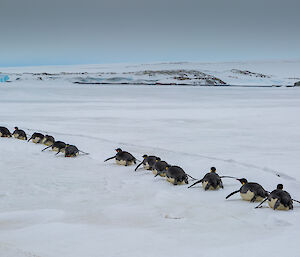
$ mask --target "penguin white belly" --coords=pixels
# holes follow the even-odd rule
[[[272,198],[270,199],[272,200],[268,200],[268,205],[269,203],[270,208],[274,209],[275,204],[277,200],[278,199]],[[282,204],[280,204],[277,208],[276,210],[289,210],[289,207],[286,207]]]
[[[158,173],[156,169],[153,169],[152,172],[155,176],[157,173]]]
[[[147,163],[145,164],[143,164],[144,169],[149,170],[150,168],[149,164]]]
[[[167,181],[173,184],[175,184],[175,179],[173,178],[167,178]],[[177,185],[182,185],[186,184],[185,181],[181,181],[183,182],[177,182]]]
[[[2,133],[0,131],[0,137],[2,137]]]
[[[42,140],[44,141],[43,144],[45,144],[47,146],[51,146],[53,143],[50,141],[46,141]]]
[[[37,142],[38,144],[41,138],[37,137],[37,138],[32,139],[33,143],[37,144]]]
[[[215,188],[211,186],[210,186],[208,190],[216,190],[220,188],[219,184],[216,188]],[[202,186],[205,190],[206,185],[207,187],[208,182],[207,181],[203,181],[205,182],[202,182]]]
[[[125,166],[126,165],[126,161],[124,160],[117,160],[116,158],[116,163],[119,165],[124,165]],[[128,165],[132,165],[135,163],[133,161],[129,161],[128,164]]]
[[[16,133],[12,136],[15,138],[19,138],[19,134]]]
[[[255,194],[249,190],[245,193],[240,193],[242,199],[247,201],[251,201],[251,200],[254,196]],[[256,197],[256,202],[261,201],[264,199],[265,198],[263,198],[259,196]]]
[[[26,140],[26,138],[24,137],[18,137],[18,139],[22,140]]]
[[[41,141],[42,144],[46,144],[44,143],[48,140],[45,138]]]

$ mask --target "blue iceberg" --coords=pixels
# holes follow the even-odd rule
[[[1,75],[0,73],[0,82],[5,82],[9,80],[9,76],[7,75]]]

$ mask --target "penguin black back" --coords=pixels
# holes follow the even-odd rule
[[[79,149],[74,145],[67,145],[65,149],[65,157],[77,157],[75,156],[79,155]]]
[[[53,149],[51,150],[57,152],[58,155],[59,152],[63,152],[63,154],[66,146],[66,143],[65,143],[61,141],[55,141],[53,144],[47,147],[42,150],[43,151],[51,147]]]
[[[166,177],[167,169],[167,167],[171,167],[171,165],[169,165],[166,161],[158,160],[157,160],[154,166],[153,171],[152,171],[155,176],[160,175],[162,177]]]
[[[282,184],[278,184],[276,189],[271,192],[268,197],[268,203],[271,208],[275,210],[288,210],[293,209],[293,201],[290,194],[287,192],[283,190],[283,186]]]
[[[145,154],[141,157],[143,157],[143,161],[135,168],[135,172],[142,164],[144,168],[144,169],[149,170],[153,170],[155,165],[156,161],[160,160],[160,158],[156,156],[151,155],[149,156]]]
[[[215,190],[221,188],[223,188],[223,184],[220,176],[216,173],[216,169],[215,167],[211,167],[211,171],[208,173],[206,173],[204,177],[200,180],[196,182],[190,186],[189,187],[189,188],[199,183],[202,183],[202,187],[206,190]]]
[[[169,166],[171,167],[166,167],[167,172],[166,173],[167,181],[175,185],[182,184],[188,184],[188,177],[184,170],[181,167],[177,166]]]
[[[53,136],[49,135],[45,135],[41,143],[48,146],[52,146],[54,144],[55,140]]]
[[[112,159],[115,159],[117,164],[126,166],[136,164],[136,159],[133,155],[128,152],[124,151],[120,148],[116,148],[118,149],[115,149],[117,153],[116,155],[109,158],[104,161],[105,162]]]
[[[11,137],[12,136],[10,132],[6,127],[0,126],[0,137]]]
[[[42,142],[42,141],[44,137],[44,135],[40,133],[34,132],[36,133],[32,133],[34,134],[29,138],[28,142],[31,140],[35,143],[37,144]]]
[[[14,137],[21,140],[27,140],[27,136],[24,130],[22,130],[17,127],[15,127],[15,129],[12,135]]]

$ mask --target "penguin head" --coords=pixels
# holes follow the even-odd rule
[[[247,183],[248,182],[247,179],[243,178],[239,179],[236,180],[241,181],[239,182],[243,185]]]
[[[145,154],[142,156],[144,159],[148,157],[149,156]]]
[[[216,168],[215,167],[211,167],[211,172],[215,173],[216,172]]]
[[[15,130],[18,130],[18,127],[14,127]]]
[[[283,185],[282,184],[278,184],[277,187],[277,189],[279,189],[283,190]]]
[[[160,161],[162,159],[160,157],[156,157],[156,161]]]
[[[118,152],[122,152],[122,149],[120,148],[115,149],[116,151],[116,152],[120,153]]]

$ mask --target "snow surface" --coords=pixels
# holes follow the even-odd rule
[[[0,188],[0,257],[35,257],[162,256],[283,256],[295,257],[299,256],[300,205],[295,202],[293,211],[274,211],[270,208],[254,209],[257,203],[243,202],[238,194],[225,201],[225,196],[241,187],[238,181],[223,178],[224,190],[206,192],[200,187],[174,186],[142,169],[134,173],[134,167],[117,166],[113,161],[104,163],[103,160],[115,154],[114,149],[120,147],[130,152],[140,159],[143,154],[155,154],[172,164],[180,166],[193,177],[202,178],[211,166],[216,166],[218,174],[242,177],[261,183],[268,191],[274,189],[278,183],[283,183],[294,199],[300,199],[300,162],[299,158],[300,142],[300,123],[298,115],[300,111],[300,88],[263,88],[136,86],[95,86],[71,84],[63,80],[37,82],[24,80],[8,83],[0,87],[0,108],[1,126],[5,126],[12,130],[16,125],[30,134],[36,131],[53,135],[56,139],[74,144],[91,155],[74,158],[65,158],[50,151],[41,152],[42,146],[11,138],[0,138],[1,173]]]

